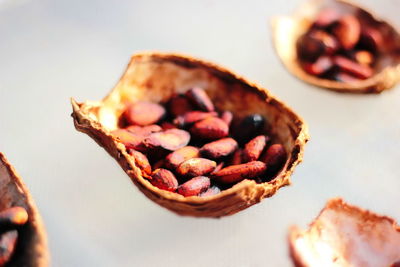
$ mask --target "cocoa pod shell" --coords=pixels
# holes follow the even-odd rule
[[[23,226],[18,227],[18,234],[17,245],[14,250],[13,254],[6,266],[33,266],[44,267],[49,266],[49,255],[47,241],[47,237],[41,217],[31,196],[26,186],[16,171],[8,161],[4,155],[0,152],[0,211],[16,206],[24,208],[28,214],[28,219]],[[24,222],[26,220],[22,218]]]
[[[257,203],[267,197],[271,197],[282,187],[290,184],[290,176],[303,157],[304,146],[308,138],[307,127],[303,120],[286,105],[272,95],[267,90],[224,68],[211,63],[186,56],[153,52],[154,53],[140,53],[133,56],[125,73],[110,94],[101,101],[79,103],[72,99],[73,112],[72,116],[76,129],[87,134],[108,152],[117,161],[130,177],[133,183],[149,198],[164,207],[181,215],[185,215],[205,217],[219,217],[233,214]],[[118,120],[124,110],[126,103],[137,101],[149,101],[159,103],[166,103],[173,95],[184,94],[188,89],[202,85],[217,110],[230,110],[238,121],[251,114],[258,113],[267,118],[272,140],[284,145],[289,154],[288,161],[284,168],[271,183],[262,183],[258,184],[250,180],[245,180],[224,191],[217,195],[207,198],[196,197],[186,198],[178,194],[156,188],[148,180],[143,177],[141,169],[137,167],[133,159],[127,152],[124,145],[111,135],[111,131],[118,128]]]

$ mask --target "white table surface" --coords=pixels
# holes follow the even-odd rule
[[[305,227],[317,214],[329,198],[339,196],[352,203],[395,218],[400,222],[400,141],[400,86],[380,95],[343,95],[312,87],[291,76],[281,65],[273,49],[268,21],[273,15],[290,13],[301,1],[218,1],[214,0],[194,1],[158,1],[4,0],[0,1],[0,151],[4,152],[26,182],[41,212],[47,229],[53,266],[291,266],[286,239],[288,227],[293,224]],[[139,192],[115,161],[89,137],[75,130],[72,123],[69,97],[76,97],[79,101],[100,99],[107,94],[122,74],[131,54],[142,50],[156,50],[182,52],[219,63],[263,85],[297,111],[309,124],[311,139],[306,147],[304,161],[296,170],[292,178],[293,184],[280,190],[274,197],[237,214],[223,219],[198,219],[178,216],[156,205]],[[395,0],[376,1],[369,0],[363,3],[400,26],[399,3]]]

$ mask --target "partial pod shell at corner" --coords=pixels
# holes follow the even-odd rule
[[[388,22],[381,19],[368,10],[348,1],[338,0],[309,0],[301,5],[291,16],[279,16],[272,19],[272,30],[274,47],[281,61],[289,72],[299,79],[315,86],[324,88],[343,93],[380,93],[385,90],[393,87],[400,81],[400,35],[398,30]],[[325,8],[331,8],[353,14],[359,18],[362,22],[375,27],[381,32],[384,41],[381,54],[378,58],[374,68],[375,74],[366,80],[362,80],[346,83],[325,79],[313,76],[304,71],[299,61],[296,48],[296,42],[308,29],[315,19],[320,10]]]
[[[15,170],[2,153],[0,153],[0,211],[11,207],[18,206],[23,207],[28,213],[28,221],[22,228],[18,230],[18,236],[17,245],[13,254],[9,262],[7,262],[6,266],[26,266],[45,267],[49,265],[49,256],[47,242],[47,238],[43,223],[35,204],[26,186]]]
[[[134,184],[149,198],[164,207],[181,215],[186,215],[204,217],[218,217],[233,214],[275,194],[278,189],[290,183],[290,177],[295,167],[302,159],[304,146],[308,138],[307,128],[302,119],[283,103],[271,95],[268,91],[221,67],[214,64],[182,55],[157,53],[140,53],[133,56],[125,72],[111,93],[99,102],[90,102],[78,103],[72,100],[74,122],[76,129],[89,135],[113,157],[117,160],[120,165],[130,177]],[[265,131],[272,136],[273,140],[284,145],[288,155],[288,159],[282,171],[270,182],[258,184],[252,180],[245,180],[214,196],[206,197],[184,197],[178,194],[159,189],[150,184],[142,175],[140,169],[135,166],[134,160],[128,155],[124,146],[111,135],[111,131],[117,128],[118,119],[128,103],[142,100],[160,103],[164,103],[174,94],[184,92],[193,87],[200,87],[204,88],[216,107],[221,110],[231,110],[237,120],[253,113],[259,113],[265,117],[268,122]]]

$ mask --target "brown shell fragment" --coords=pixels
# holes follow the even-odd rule
[[[252,161],[258,160],[262,152],[266,146],[268,141],[269,141],[269,137],[264,135],[261,135],[254,138],[246,144],[244,149],[243,150],[242,158],[244,163]]]
[[[222,120],[218,118],[215,118],[211,117],[198,122],[194,124],[190,131],[194,136],[205,139],[209,139],[213,140],[222,138],[227,136],[229,132],[229,128],[227,124]]]
[[[153,53],[141,53],[133,56],[125,73],[110,94],[101,101],[97,102],[90,101],[81,103],[72,100],[74,124],[77,129],[89,135],[111,155],[117,161],[130,177],[133,183],[149,198],[162,206],[182,215],[186,215],[206,217],[219,217],[233,214],[259,202],[264,198],[272,196],[282,187],[290,183],[290,176],[303,156],[304,145],[308,139],[307,128],[302,119],[283,103],[275,98],[265,89],[237,75],[226,69],[211,63],[185,56],[173,54]],[[124,111],[127,103],[141,101],[148,101],[158,103],[167,103],[172,96],[185,93],[188,88],[203,87],[215,106],[215,110],[230,110],[233,114],[238,123],[251,114],[259,114],[269,120],[268,124],[262,125],[259,135],[268,132],[273,142],[283,144],[289,155],[286,164],[272,182],[258,183],[246,179],[232,187],[212,197],[190,197],[186,198],[180,195],[156,188],[143,175],[141,169],[137,167],[134,160],[128,154],[123,144],[111,135],[111,131],[115,130],[118,126],[119,118]]]
[[[385,216],[378,215],[374,213],[346,203],[340,198],[329,200],[316,219],[312,222],[307,230],[303,231],[296,226],[291,227],[289,233],[289,243],[290,253],[295,266],[302,267],[309,267],[330,266],[334,267],[349,266],[376,267],[380,266],[385,267],[390,266],[400,259],[400,228],[393,219]]]
[[[177,193],[182,195],[186,197],[191,196],[196,196],[207,190],[210,186],[210,179],[207,177],[203,176],[199,176],[191,179],[179,186],[177,190]]]
[[[273,19],[272,24],[273,40],[275,49],[281,61],[289,72],[301,80],[318,87],[326,88],[337,92],[350,93],[380,93],[387,89],[393,88],[400,81],[400,34],[396,28],[364,8],[345,0],[307,0],[290,16],[280,16]],[[316,76],[312,70],[308,71],[303,67],[304,55],[300,53],[298,49],[300,38],[309,38],[309,51],[315,51],[305,54],[311,57],[312,62],[325,52],[321,43],[310,37],[303,37],[311,29],[331,31],[338,39],[342,46],[350,48],[356,44],[355,48],[363,50],[367,49],[376,52],[372,75],[365,75],[359,79],[348,79],[349,74],[343,78],[335,78],[333,73],[329,80],[324,74]]]
[[[22,180],[2,153],[0,153],[0,201],[1,221],[8,225],[11,230],[15,226],[15,230],[4,232],[0,235],[0,265],[6,261],[6,266],[33,266],[44,267],[49,265],[49,255],[47,245],[47,239],[43,224],[40,216],[32,198],[28,190]],[[16,242],[17,244],[13,249]]]
[[[189,177],[202,176],[212,172],[216,167],[217,165],[215,161],[210,160],[203,158],[191,158],[181,163],[176,170],[177,173],[181,176],[185,177]]]
[[[266,164],[262,162],[257,161],[250,162],[238,165],[234,165],[224,168],[218,172],[214,173],[213,174],[212,178],[221,183],[229,184],[238,182],[244,179],[248,179],[263,175],[267,168]]]
[[[202,88],[196,87],[195,88],[189,89],[186,93],[186,95],[196,106],[202,110],[210,112],[214,111],[214,105],[207,94],[206,93]]]
[[[178,186],[178,182],[176,178],[172,172],[166,169],[159,168],[159,169],[154,170],[154,172],[153,172],[150,180],[151,184],[161,189],[173,192],[175,192]]]
[[[169,154],[165,159],[165,166],[170,169],[174,170],[175,169],[183,162],[187,160],[192,158],[196,158],[200,156],[199,149],[195,147],[191,146],[185,146]]]
[[[224,138],[204,145],[200,150],[200,153],[205,157],[213,159],[216,159],[227,156],[234,152],[238,147],[238,143],[232,138],[228,137],[229,138]]]
[[[161,148],[172,151],[174,151],[185,146],[189,143],[190,139],[189,133],[183,130],[177,129],[170,129],[161,132],[157,132],[150,135],[143,140],[144,145],[150,149]]]
[[[130,124],[142,126],[153,124],[157,122],[162,119],[166,112],[163,106],[150,102],[140,101],[135,103],[128,106],[124,113],[125,118]]]

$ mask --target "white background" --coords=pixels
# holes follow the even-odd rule
[[[292,77],[281,65],[272,47],[269,19],[274,15],[290,13],[301,1],[218,1],[214,0],[194,1],[105,1],[0,0],[0,151],[4,152],[26,182],[41,212],[47,229],[53,266],[291,266],[286,239],[288,226],[295,224],[305,227],[317,214],[330,197],[341,196],[351,203],[400,219],[400,170],[400,87],[379,95],[343,95],[312,87]],[[200,219],[180,217],[158,206],[146,198],[136,189],[117,163],[86,135],[75,131],[71,117],[70,97],[76,97],[79,101],[100,99],[107,94],[122,74],[131,54],[142,50],[155,50],[181,52],[219,63],[261,84],[296,110],[309,124],[311,139],[306,147],[304,161],[295,171],[291,186],[282,189],[272,198],[230,217],[219,219]],[[369,0],[363,4],[400,25],[398,0],[379,1]]]

